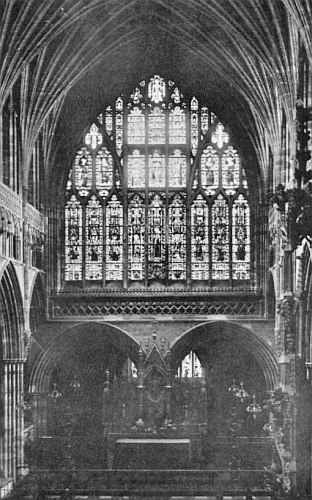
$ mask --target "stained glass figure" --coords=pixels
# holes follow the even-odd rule
[[[186,187],[186,156],[182,154],[181,149],[175,149],[173,153],[169,158],[169,187]]]
[[[106,252],[106,280],[122,280],[123,274],[123,208],[121,202],[118,200],[116,195],[113,195],[111,199],[107,204],[106,211],[106,246],[105,244]]]
[[[224,280],[229,278],[229,208],[227,203],[223,196],[219,194],[214,202],[212,206],[212,243],[213,247],[212,254],[212,278],[218,280]]]
[[[116,101],[115,109],[116,113],[115,118],[116,123],[115,126],[116,149],[118,156],[121,156],[123,147],[123,99],[119,96]]]
[[[148,140],[149,144],[165,144],[166,140],[165,131],[165,115],[164,110],[157,106],[149,112],[148,119]]]
[[[175,88],[171,95],[171,98],[175,104],[179,104],[181,103],[181,99],[183,99],[183,95],[178,88],[179,87],[175,87]]]
[[[133,107],[135,108],[129,110],[128,117],[128,144],[145,144],[145,116],[144,111],[137,106]]]
[[[237,279],[242,280],[250,278],[250,209],[247,201],[241,193],[234,202],[232,212],[232,232],[233,254],[233,279]]]
[[[169,144],[185,144],[186,140],[186,125],[185,110],[178,106],[176,106],[170,111],[169,118]]]
[[[137,87],[134,91],[132,95],[131,94],[131,98],[134,104],[139,104],[143,96],[139,88]]]
[[[92,186],[92,155],[88,152],[87,148],[83,147],[77,153],[75,158],[74,175],[75,187],[81,196],[87,196],[89,191]]]
[[[186,275],[186,214],[185,205],[181,194],[175,194],[169,206],[168,227],[169,231],[169,253],[168,257],[169,263],[169,268],[168,277],[172,280],[178,280],[185,279]]]
[[[223,146],[223,145],[228,143],[229,141],[229,134],[226,133],[223,125],[219,122],[216,127],[215,132],[212,133],[211,138],[212,143],[216,144],[220,150]]]
[[[209,280],[209,249],[208,242],[209,244],[208,235],[208,207],[206,202],[200,194],[193,203],[191,209],[191,277],[195,280]]]
[[[158,104],[162,102],[165,96],[166,92],[166,85],[164,79],[157,75],[154,76],[154,77],[150,79],[148,86],[148,96],[151,101],[156,104]]]
[[[145,155],[141,154],[139,149],[135,149],[132,153],[128,155],[128,188],[141,188],[145,186]]]
[[[144,278],[145,256],[145,211],[144,196],[135,194],[130,197],[128,208],[128,275],[130,280],[141,280]]]
[[[111,138],[113,135],[113,111],[112,106],[108,106],[106,107],[105,118],[105,128],[107,133]]]
[[[239,175],[240,173],[240,166],[239,157],[235,149],[231,146],[222,154],[222,186],[225,190],[227,194],[235,194],[235,189],[239,187],[240,181]]]
[[[149,188],[164,188],[166,182],[165,159],[165,155],[161,154],[160,150],[154,149],[149,156]]]
[[[93,150],[94,148],[94,150],[103,143],[103,136],[101,132],[100,134],[98,127],[93,123],[90,128],[90,132],[86,134],[85,141],[86,145],[90,145]]]
[[[152,196],[149,206],[148,213],[148,278],[154,280],[163,280],[166,276],[166,268],[165,263],[166,259],[165,244],[165,207],[164,198],[158,194]]]
[[[205,136],[208,131],[209,127],[209,111],[207,107],[202,107],[201,110],[201,128],[202,136]]]
[[[198,147],[199,134],[198,128],[198,101],[194,96],[191,101],[191,150],[194,157],[197,153]]]
[[[65,281],[76,281],[82,279],[82,209],[81,204],[77,199],[75,195],[72,195],[65,208]]]
[[[101,196],[107,197],[109,192],[113,185],[113,162],[111,154],[106,147],[102,147],[97,153],[95,161],[96,188]]]
[[[213,195],[218,187],[219,185],[219,158],[217,152],[209,145],[202,153],[200,166],[201,170],[201,183],[202,187],[208,195]]]
[[[101,280],[103,275],[102,267],[103,257],[103,210],[99,201],[94,194],[89,201],[86,208],[86,263],[85,280]]]

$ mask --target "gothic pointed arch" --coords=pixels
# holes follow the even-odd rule
[[[48,344],[46,348],[40,353],[32,369],[30,380],[30,387],[36,387],[37,392],[44,393],[50,390],[53,378],[57,373],[61,364],[65,363],[69,366],[67,373],[72,376],[83,356],[86,356],[86,361],[92,353],[102,354],[101,363],[103,371],[109,367],[113,356],[119,353],[124,361],[128,358],[134,363],[137,363],[139,350],[139,344],[133,337],[119,328],[108,323],[92,322],[86,322],[69,327]]]
[[[21,359],[23,356],[23,302],[19,283],[14,266],[10,261],[2,272],[0,286],[0,321],[2,333],[1,345],[2,349],[2,359],[10,360],[11,359]]]
[[[219,349],[229,346],[231,350],[236,349],[236,353],[244,352],[247,359],[253,359],[254,363],[258,364],[260,373],[262,374],[264,385],[263,390],[268,391],[273,390],[277,383],[278,379],[278,369],[276,357],[269,345],[250,330],[240,326],[232,322],[220,321],[211,321],[192,328],[180,336],[172,346],[171,350],[173,362],[177,368],[186,355],[191,351],[195,352],[199,359],[202,365],[204,365],[203,358],[211,359],[210,354]]]

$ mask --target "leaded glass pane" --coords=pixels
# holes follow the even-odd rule
[[[165,242],[165,206],[163,197],[156,193],[152,198],[149,206],[148,215],[148,257],[149,261],[148,266],[148,278],[151,279],[161,280],[165,278],[166,274],[165,259],[166,259]]]
[[[93,123],[90,128],[90,132],[86,134],[85,141],[86,145],[90,145],[92,149],[95,149],[103,143],[103,136],[99,131],[98,127]]]
[[[113,111],[111,106],[109,106],[106,108],[105,117],[105,128],[108,135],[111,136],[113,135]]]
[[[89,201],[86,208],[86,269],[85,276],[86,280],[98,280],[102,279],[103,245],[103,209],[98,199],[93,195]]]
[[[123,274],[123,208],[120,201],[117,199],[116,195],[113,195],[111,201],[107,202],[106,215],[106,280],[122,280]]]
[[[69,173],[67,182],[66,187],[66,191],[70,191],[72,188],[72,168]]]
[[[95,163],[96,161],[96,187],[99,191],[99,194],[105,198],[108,194],[109,190],[113,187],[113,163],[112,156],[106,147],[102,147],[97,153]]]
[[[169,206],[169,218],[168,222],[169,236],[169,272],[168,277],[172,280],[178,280],[185,279],[186,275],[186,211],[184,202],[182,197],[179,193],[173,196],[172,201]]]
[[[201,127],[202,135],[205,136],[208,131],[209,127],[209,112],[207,107],[202,107],[201,110]]]
[[[197,152],[198,148],[199,131],[198,130],[198,101],[194,96],[191,101],[191,146],[192,154],[195,156]]]
[[[145,116],[144,111],[137,106],[136,105],[133,109],[129,110],[128,119],[128,144],[145,144]]]
[[[186,156],[181,153],[181,150],[177,149],[172,153],[169,158],[169,187],[186,187]]]
[[[231,146],[222,154],[222,186],[225,190],[227,194],[235,194],[235,189],[239,187],[240,181],[239,175],[240,173],[240,166],[239,157],[235,149]]]
[[[116,122],[115,128],[116,144],[116,150],[118,155],[121,156],[123,145],[123,101],[121,97],[117,97],[116,104],[115,108],[116,112],[115,118]]]
[[[224,280],[229,278],[229,209],[226,201],[220,193],[212,205],[212,278],[218,280]]]
[[[173,110],[170,111],[169,118],[169,144],[185,144],[186,140],[186,123],[185,112],[180,106],[175,106]]]
[[[212,133],[211,138],[211,142],[215,144],[221,149],[223,145],[228,143],[229,141],[229,135],[225,132],[224,127],[220,122],[219,122],[216,127],[215,131]]]
[[[156,104],[158,104],[162,102],[165,96],[166,92],[166,85],[164,81],[164,79],[157,75],[154,76],[154,77],[150,79],[148,86],[148,96],[150,100]]]
[[[247,201],[241,193],[233,203],[232,224],[233,259],[233,279],[250,279],[250,210]]]
[[[72,195],[65,208],[65,280],[70,281],[82,280],[82,208],[80,203],[74,195]]]
[[[151,110],[148,116],[148,142],[151,144],[165,144],[165,115],[164,110],[157,106]]]
[[[191,275],[194,280],[209,280],[209,249],[208,242],[209,244],[208,235],[208,205],[200,194],[193,203],[191,209]]]
[[[91,188],[92,186],[92,155],[88,152],[87,148],[83,147],[77,153],[75,158],[74,177],[75,183],[75,187],[81,196],[86,196]]]
[[[165,157],[160,151],[155,149],[149,156],[149,188],[164,188],[166,180],[165,161]]]
[[[130,199],[128,207],[128,275],[130,280],[142,280],[144,277],[145,253],[145,209],[144,198],[138,195],[134,195]]]
[[[201,158],[201,183],[202,187],[208,195],[214,194],[219,185],[219,158],[217,152],[209,145],[203,152]]]
[[[145,186],[145,156],[139,152],[136,148],[128,157],[128,188],[141,188]]]

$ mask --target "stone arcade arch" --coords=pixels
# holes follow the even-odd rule
[[[65,329],[62,333],[55,337],[41,353],[35,363],[31,373],[29,387],[33,397],[33,406],[34,420],[37,424],[35,432],[39,435],[44,435],[48,432],[47,412],[47,397],[53,386],[53,383],[58,383],[57,388],[65,394],[76,375],[79,383],[87,385],[86,390],[92,390],[91,385],[98,383],[98,392],[103,391],[105,384],[106,372],[108,368],[110,380],[116,376],[116,372],[120,372],[128,357],[135,364],[138,358],[139,346],[136,340],[123,330],[110,324],[97,322],[84,322]],[[92,383],[87,378],[92,377],[92,372],[94,376]],[[93,369],[88,370],[87,365]]]
[[[3,451],[1,455],[1,463],[0,467],[6,477],[15,479],[23,464],[23,446],[21,437],[23,428],[22,396],[24,365],[23,322],[23,304],[21,292],[17,276],[13,265],[10,261],[3,270],[1,274],[0,287],[0,324],[2,333],[0,362],[3,375],[1,382],[1,419],[2,423],[0,440]]]
[[[173,344],[171,348],[172,356],[174,362],[177,366],[188,353],[192,350],[196,352],[200,360],[203,349],[217,344],[221,339],[230,345],[231,343],[236,344],[237,348],[243,349],[248,354],[258,363],[264,378],[266,391],[272,391],[276,385],[278,380],[278,367],[276,358],[273,351],[267,343],[266,343],[250,330],[235,323],[224,321],[211,321],[192,328],[180,336]]]

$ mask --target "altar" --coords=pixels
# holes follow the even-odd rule
[[[115,446],[113,464],[113,469],[152,469],[157,470],[166,469],[185,469],[189,468],[191,460],[191,443],[189,438],[176,438],[150,437],[142,438],[134,437],[128,438],[116,439]]]

